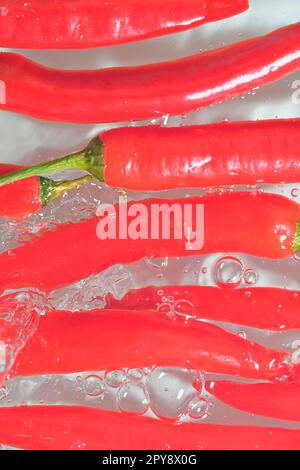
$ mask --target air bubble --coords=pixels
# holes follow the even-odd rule
[[[130,380],[135,381],[139,381],[143,379],[144,375],[143,371],[142,370],[138,368],[134,368],[129,370],[127,375]]]
[[[196,315],[195,307],[192,303],[187,300],[183,299],[178,299],[174,304],[174,311],[176,314],[193,317]]]
[[[160,418],[173,419],[177,419],[184,414],[188,403],[195,394],[195,389],[193,385],[197,377],[196,372],[186,369],[177,369],[170,367],[156,367],[149,376],[147,382],[147,388],[149,392],[151,407],[152,411]]]
[[[105,388],[102,378],[96,375],[90,375],[85,378],[84,383],[84,389],[87,395],[93,397],[98,397],[102,395],[103,395]]]
[[[209,401],[205,398],[198,395],[197,395],[189,402],[188,407],[188,415],[193,419],[197,420],[204,419],[208,417],[210,404]]]
[[[158,304],[157,311],[162,313],[169,314],[173,312],[173,304],[167,303],[163,303],[159,305]]]
[[[126,379],[126,375],[125,371],[121,370],[114,370],[116,371],[111,371],[106,373],[105,377],[105,381],[107,385],[113,388],[118,388],[124,383]]]
[[[148,409],[150,404],[150,400],[147,392],[143,384],[139,383],[130,382],[125,384],[119,389],[117,399],[119,410],[127,413],[142,414],[146,413]]]
[[[291,191],[291,193],[292,197],[297,198],[299,195],[299,189],[297,188],[293,188]]]
[[[244,282],[249,285],[252,285],[256,283],[258,279],[258,275],[256,271],[252,269],[247,269],[244,274]]]
[[[236,334],[243,339],[246,339],[247,337],[246,333],[243,331],[241,331]]]

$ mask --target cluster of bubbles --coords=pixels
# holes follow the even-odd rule
[[[223,256],[216,261],[212,270],[212,277],[215,285],[222,289],[235,289],[241,287],[249,287],[255,285],[258,280],[258,273],[253,269],[245,266],[241,260],[236,257],[230,256]],[[163,286],[157,289],[157,293],[160,299],[156,306],[157,310],[166,314],[170,317],[180,315],[182,315],[188,318],[197,316],[197,312],[195,307],[191,301],[186,298],[177,299],[171,295],[165,295]],[[209,269],[205,266],[201,268],[201,274],[207,274]]]
[[[242,261],[236,257],[232,256],[224,256],[219,258],[213,267],[213,279],[216,285],[222,288],[238,288],[241,284],[248,285],[254,285],[258,279],[258,274],[254,269],[245,267]],[[163,271],[168,267],[168,257],[163,253],[148,253],[146,260],[146,264],[153,269],[157,271],[156,277],[163,277]],[[202,266],[200,271],[195,271],[195,275],[201,274],[204,275],[208,274],[209,269],[205,266]],[[188,271],[187,269],[184,271],[185,275]]]
[[[114,395],[114,404],[119,412],[138,415],[153,415],[161,419],[176,420],[201,420],[209,416],[211,405],[207,395],[203,391],[204,375],[191,370],[160,367],[150,367],[142,369],[137,368],[126,370],[117,370],[109,371],[104,374],[82,374],[76,377],[77,392],[83,393],[88,403],[92,400],[103,401],[106,394]]]

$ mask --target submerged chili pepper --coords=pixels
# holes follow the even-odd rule
[[[86,148],[81,151],[53,161],[43,163],[9,175],[5,178],[0,178],[0,186],[10,181],[18,180],[28,176],[70,168],[82,169],[89,172],[109,186],[138,190],[161,190],[182,187],[207,187],[238,184],[277,183],[300,182],[300,119],[285,119],[247,122],[226,122],[196,126],[186,126],[170,128],[156,126],[117,128],[103,133],[100,137],[93,140]]]
[[[118,44],[172,33],[195,27],[201,24],[229,17],[245,11],[248,7],[248,0],[190,0],[186,1],[172,0],[150,0],[145,9],[145,0],[114,0],[110,1],[88,0],[74,0],[49,2],[37,0],[30,0],[29,4],[21,0],[3,0],[1,4],[0,27],[0,46],[10,48],[45,49],[79,49]]]
[[[0,440],[4,444],[29,450],[97,450],[101,449],[122,450],[160,450],[164,449],[191,450],[298,450],[300,445],[300,431],[293,429],[284,429],[268,427],[240,426],[230,426],[215,424],[207,424],[185,423],[176,425],[169,422],[150,418],[133,416],[95,408],[86,408],[74,406],[23,406],[19,407],[2,407],[0,411]]]
[[[300,317],[299,313],[300,303],[300,292],[276,288],[242,288],[230,290],[213,287],[193,285],[180,285],[178,286],[151,286],[139,289],[130,290],[122,299],[117,300],[110,293],[106,298],[106,308],[113,308],[147,310],[166,310],[170,309],[176,313],[196,316],[203,319],[239,324],[261,329],[277,330],[292,329],[300,329]]]
[[[65,192],[90,180],[90,177],[85,177],[74,180],[57,182],[47,178],[34,176],[21,181],[17,181],[1,187],[0,192],[0,217],[17,218],[27,217],[37,212],[49,202],[58,197]],[[17,169],[16,165],[0,164],[0,176]]]
[[[169,62],[139,66],[82,71],[58,70],[45,67],[16,54],[3,52],[0,56],[0,79],[6,84],[6,102],[0,105],[0,109],[26,114],[38,118],[56,121],[83,123],[115,122],[156,118],[165,115],[184,114],[197,109],[218,103],[240,95],[279,79],[299,69],[300,65],[300,22],[273,32],[265,36],[244,41],[219,49]]]
[[[278,259],[293,255],[300,247],[300,208],[298,204],[280,195],[261,193],[240,192],[211,193],[202,197],[176,199],[172,201],[153,199],[142,201],[143,210],[141,214],[129,215],[124,227],[126,232],[123,240],[116,230],[116,238],[99,239],[99,222],[106,219],[96,216],[76,224],[70,223],[61,225],[39,237],[34,238],[24,245],[0,255],[0,292],[6,289],[22,287],[37,287],[44,291],[50,291],[77,281],[97,273],[115,264],[128,264],[146,257],[175,257],[216,252],[241,252],[263,257]],[[189,207],[195,226],[196,210],[199,204],[204,204],[204,246],[192,249],[192,234],[183,223],[172,216],[172,208],[181,216]],[[158,221],[154,214],[158,208],[164,208],[165,214],[170,211],[170,236],[167,240]],[[147,233],[132,239],[128,233],[128,226],[135,221],[137,216],[140,224],[147,226]],[[120,217],[121,205],[116,205],[114,221],[121,224]],[[151,229],[158,225],[160,229],[155,239],[151,234]],[[135,210],[134,202],[129,202],[127,213]],[[197,237],[203,226],[201,221],[198,217]],[[181,238],[175,238],[182,226]]]
[[[213,395],[227,404],[246,412],[263,416],[280,419],[294,421],[300,421],[300,407],[298,397],[300,390],[300,386],[299,382],[269,384],[271,383],[262,383],[250,384],[226,381],[217,381],[207,383],[207,390]]]
[[[144,311],[100,310],[85,312],[52,312],[40,318],[38,330],[28,341],[17,357],[11,376],[23,376],[67,373],[94,370],[110,370],[157,365],[162,366],[173,366],[260,379],[273,380],[287,376],[294,377],[294,369],[288,353],[269,349],[228,332],[215,325],[191,319],[187,322],[182,316],[171,320],[165,313]]]

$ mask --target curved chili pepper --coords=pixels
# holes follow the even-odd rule
[[[228,332],[215,325],[194,320],[187,321],[182,317],[171,319],[163,313],[144,311],[101,310],[75,313],[57,311],[41,317],[37,331],[27,342],[17,357],[15,364],[10,376],[22,376],[70,373],[91,370],[113,370],[122,368],[145,367],[154,365],[165,366],[174,366],[253,378],[273,380],[287,376],[292,378],[296,375],[288,353],[269,349]]]
[[[226,381],[217,381],[207,383],[207,390],[213,395],[227,404],[240,410],[250,413],[273,418],[294,421],[300,421],[300,411],[299,398],[300,386],[299,382],[283,383],[269,384],[271,383],[262,383],[250,384]]]
[[[74,406],[24,406],[9,408],[0,408],[0,441],[5,444],[29,450],[98,450],[102,449],[121,450],[160,450],[164,449],[191,450],[298,450],[300,445],[300,430],[286,429],[266,427],[242,426],[230,426],[214,424],[207,424],[185,423],[176,425],[169,422],[145,417],[130,416],[123,414],[95,408],[86,408]]]
[[[145,0],[113,0],[107,1],[89,0],[88,4],[85,0],[74,0],[49,2],[37,0],[31,0],[27,3],[22,0],[5,0],[1,2],[0,27],[0,46],[8,48],[49,49],[79,49],[118,44],[143,39],[159,36],[192,28],[205,23],[233,16],[248,9],[248,0],[189,0],[188,2],[176,0],[150,0],[145,9]]]
[[[43,173],[48,173],[63,169],[77,168],[86,170],[110,186],[136,190],[162,190],[181,187],[207,187],[240,184],[273,183],[291,183],[300,181],[300,119],[295,119],[245,122],[226,122],[196,126],[185,126],[170,128],[156,126],[117,128],[103,133],[100,137],[93,140],[86,148],[81,151],[53,161],[40,164],[11,174],[4,178],[0,178],[0,186],[8,182]]]
[[[276,288],[241,288],[230,291],[214,287],[191,285],[180,285],[178,286],[151,286],[139,289],[130,290],[122,299],[117,300],[110,293],[106,297],[106,308],[134,309],[143,310],[164,310],[168,307],[178,313],[196,316],[200,318],[249,326],[255,328],[281,331],[287,329],[300,329],[300,318],[299,314],[300,302],[300,292]]]
[[[201,197],[177,199],[172,201],[153,199],[142,201],[144,210],[139,221],[148,225],[148,239],[132,239],[128,237],[121,240],[117,233],[116,239],[98,239],[97,228],[101,217],[94,217],[76,224],[70,223],[60,225],[55,229],[32,239],[23,246],[0,255],[0,292],[6,289],[24,287],[35,287],[48,292],[57,288],[80,280],[118,263],[128,264],[148,256],[164,256],[175,257],[216,252],[243,252],[253,255],[276,259],[288,257],[298,251],[300,247],[299,233],[300,229],[300,208],[298,204],[280,195],[261,193],[239,192],[228,192],[224,193],[214,193]],[[152,207],[161,207],[161,203],[165,209],[175,208],[183,215],[187,204],[195,215],[197,204],[203,204],[205,213],[204,230],[204,245],[202,249],[190,249],[184,236],[180,239],[175,239],[174,218],[170,217],[170,238],[166,240],[160,229],[157,239],[153,239],[150,232],[151,224],[157,224],[157,220],[151,217]],[[119,219],[120,207],[118,204],[115,208],[115,220]],[[128,216],[128,224],[136,218]],[[127,205],[129,210],[135,202],[131,202]]]
[[[90,177],[85,177],[74,180],[56,182],[48,178],[42,177],[34,176],[21,181],[17,181],[1,187],[0,192],[0,217],[17,218],[27,217],[39,211],[51,201],[71,189],[79,186],[90,180]],[[4,175],[13,171],[17,171],[18,167],[14,165],[4,164],[0,164],[0,175]]]
[[[82,71],[58,70],[45,67],[16,54],[3,52],[0,56],[0,77],[6,86],[6,102],[0,105],[0,109],[26,114],[38,118],[56,121],[83,123],[115,122],[156,118],[167,114],[172,115],[184,114],[197,109],[225,101],[277,80],[299,69],[300,65],[300,22],[263,36],[238,43],[223,48],[168,62],[140,66]]]

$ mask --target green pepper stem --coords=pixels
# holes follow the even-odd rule
[[[90,181],[93,180],[93,176],[89,175],[73,180],[56,181],[46,178],[40,177],[41,185],[41,198],[44,207],[49,202],[65,193],[74,188],[77,188]]]
[[[296,231],[292,247],[293,251],[296,253],[300,251],[300,221],[298,221],[296,225]]]
[[[99,138],[97,137],[92,140],[86,148],[81,151],[60,158],[49,162],[45,162],[9,173],[0,177],[0,187],[10,183],[34,176],[39,176],[42,174],[59,172],[68,169],[77,169],[86,171],[92,175],[100,181],[103,181],[104,175],[103,145]]]

